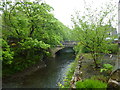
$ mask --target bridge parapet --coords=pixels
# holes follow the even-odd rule
[[[52,53],[52,57],[55,57],[55,53],[62,49],[66,47],[75,47],[73,46],[77,45],[78,41],[65,41],[60,43],[63,45],[58,45],[51,49],[50,52]]]
[[[78,44],[78,41],[65,41],[60,43],[65,47],[72,47]]]

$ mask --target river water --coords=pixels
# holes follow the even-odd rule
[[[64,83],[63,82],[64,76],[65,76],[67,71],[69,70],[70,66],[70,64],[74,61],[75,57],[74,52],[72,49],[73,48],[64,48],[64,49],[59,51],[54,59],[52,58],[48,60],[45,60],[45,62],[47,66],[46,68],[40,69],[33,73],[28,76],[24,77],[23,79],[10,81],[3,83],[3,88],[57,88],[58,86],[57,87],[58,82]]]

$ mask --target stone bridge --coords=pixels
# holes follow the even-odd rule
[[[57,52],[62,49],[67,47],[71,47],[71,48],[75,46],[76,44],[77,46],[78,41],[65,41],[60,43],[63,45],[58,45],[53,48],[50,50],[52,54],[52,57],[55,57],[56,52]]]
[[[77,45],[78,41],[63,41],[65,42],[61,42],[62,46],[67,47],[75,47],[73,46]],[[62,47],[59,45],[57,45],[57,47]]]

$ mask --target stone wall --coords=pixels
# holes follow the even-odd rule
[[[78,81],[82,80],[81,76],[82,74],[81,70],[80,70],[82,66],[82,61],[83,57],[82,55],[78,61],[78,64],[75,70],[73,77],[72,77],[70,85],[71,85],[71,88],[76,88],[76,86],[75,86],[77,81]]]

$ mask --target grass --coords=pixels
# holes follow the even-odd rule
[[[92,79],[87,79],[83,81],[80,81],[76,82],[76,88],[85,88],[83,89],[88,88],[100,88],[104,89],[107,88],[107,84],[101,81]]]

